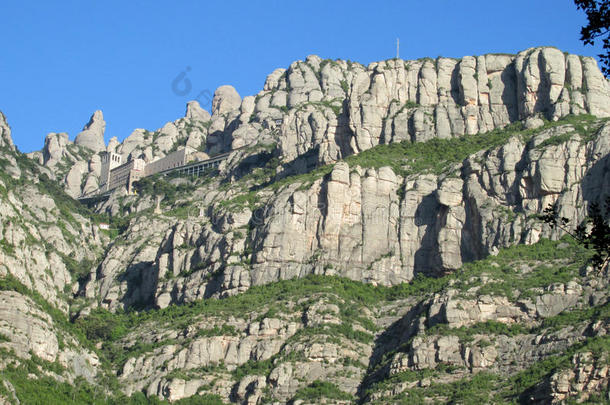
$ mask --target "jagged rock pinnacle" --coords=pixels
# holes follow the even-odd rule
[[[91,117],[89,121],[83,129],[83,131],[78,134],[75,140],[75,144],[87,147],[97,152],[104,151],[107,149],[104,140],[105,122],[103,116],[102,111],[98,110],[97,109]]]
[[[14,151],[15,149],[11,134],[11,130],[7,122],[4,114],[0,111],[0,147],[7,147]]]
[[[203,121],[209,121],[211,118],[209,112],[201,108],[197,100],[188,101],[187,105],[185,117],[189,119],[193,119]]]

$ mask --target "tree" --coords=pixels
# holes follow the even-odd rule
[[[574,0],[577,8],[584,11],[588,20],[588,25],[581,28],[581,40],[588,45],[594,45],[596,40],[602,40],[604,53],[598,55],[602,64],[602,71],[606,77],[610,76],[610,0]]]
[[[563,230],[576,240],[581,243],[587,248],[592,248],[595,252],[591,260],[593,265],[598,269],[602,269],[610,262],[610,223],[604,218],[610,218],[610,196],[606,198],[605,205],[603,213],[598,203],[591,203],[588,217],[574,230],[568,229],[569,219],[559,216],[556,205],[549,205],[544,211],[544,215],[540,215],[539,218],[553,227],[559,228]]]

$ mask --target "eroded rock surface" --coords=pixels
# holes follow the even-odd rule
[[[508,138],[504,145],[475,153],[459,163],[447,167],[442,174],[430,172],[400,176],[391,167],[369,168],[338,162],[329,174],[306,183],[295,181],[278,189],[268,188],[252,193],[257,207],[228,203],[237,196],[230,190],[211,190],[193,195],[195,203],[188,208],[188,220],[177,220],[169,216],[137,216],[125,241],[110,248],[98,272],[87,286],[88,297],[100,294],[106,307],[113,308],[140,301],[154,300],[159,307],[206,297],[233,295],[253,286],[313,274],[337,275],[378,285],[393,285],[409,281],[418,273],[435,276],[456,270],[464,263],[494,254],[500,248],[522,243],[533,244],[543,237],[558,237],[558,233],[543,225],[535,216],[550,204],[556,204],[562,216],[577,224],[585,217],[587,204],[603,200],[610,180],[607,170],[610,139],[610,125],[602,121],[592,121],[589,128],[595,135],[587,142],[570,123],[540,130],[530,138],[518,134]],[[562,310],[552,292],[536,303],[539,313],[553,315]],[[142,280],[137,286],[131,279]]]

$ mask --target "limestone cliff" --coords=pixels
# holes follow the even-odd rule
[[[600,73],[593,59],[564,54],[555,48],[533,48],[514,55],[491,54],[475,57],[426,59],[413,61],[393,60],[373,63],[366,67],[352,62],[322,60],[314,55],[303,62],[295,62],[286,70],[278,70],[268,77],[263,92],[258,94],[255,112],[258,122],[277,116],[284,119],[279,134],[282,158],[288,162],[310,151],[315,151],[308,164],[328,163],[380,144],[405,140],[422,141],[435,137],[444,138],[489,131],[519,120],[532,119],[538,115],[553,120],[572,114],[588,113],[602,117],[609,116],[610,110],[607,101],[610,89],[607,81]],[[288,115],[277,114],[286,108]]]
[[[577,224],[585,217],[589,203],[603,201],[609,190],[608,164],[610,125],[604,120],[585,118],[570,123],[561,121],[536,130],[505,131],[499,136],[497,146],[481,150],[455,162],[447,162],[436,168],[409,169],[410,158],[387,159],[388,166],[367,160],[376,150],[327,167],[328,175],[287,178],[275,184],[242,194],[238,190],[248,184],[245,179],[226,187],[196,184],[174,204],[182,206],[179,213],[169,207],[154,215],[147,214],[147,196],[125,200],[136,212],[128,233],[113,244],[86,287],[86,295],[102,297],[105,307],[116,308],[142,301],[153,302],[160,307],[215,295],[235,294],[256,285],[313,274],[337,275],[377,285],[393,285],[412,280],[417,273],[436,276],[455,270],[467,262],[484,258],[500,248],[522,243],[532,244],[544,237],[557,237],[535,217],[550,204],[556,204],[562,216]],[[396,145],[395,149],[403,147],[409,152],[409,144]],[[460,140],[445,145],[458,148]],[[111,199],[106,209],[117,209]]]
[[[0,175],[0,347],[2,354],[2,368],[36,360],[42,364],[58,363],[54,376],[60,380],[71,381],[80,376],[93,383],[101,362],[96,354],[82,346],[77,336],[65,326],[71,305],[66,296],[78,290],[80,273],[84,267],[91,266],[94,262],[91,258],[101,255],[108,238],[100,234],[97,227],[75,202],[62,192],[56,183],[49,179],[41,168],[15,150],[8,125],[0,112],[3,121],[0,125],[2,130],[0,164],[3,169]]]
[[[229,85],[216,89],[210,115],[195,101],[188,104],[185,116],[151,132],[139,128],[122,141],[103,142],[105,122],[97,111],[73,143],[65,133],[47,135],[43,150],[24,156],[15,149],[4,114],[0,114],[0,369],[0,403],[185,403],[294,404],[323,403],[559,403],[572,400],[600,403],[608,400],[609,268],[591,268],[589,250],[537,219],[545,207],[553,204],[572,227],[584,220],[592,204],[602,202],[610,193],[610,88],[592,59],[565,54],[553,48],[533,48],[514,55],[382,61],[366,67],[353,62],[322,60],[314,55],[271,73],[259,95],[242,97]],[[152,161],[186,145],[208,153],[231,152],[218,168],[198,177],[149,178],[136,185],[137,194],[115,193],[87,208],[70,198],[96,191],[103,150]]]
[[[70,166],[70,172],[58,171],[56,163],[64,155],[70,155],[66,149],[70,143],[65,134],[49,134],[42,152],[32,154],[62,179],[69,195],[76,196],[93,192],[97,187],[99,175],[99,158],[84,151],[111,150],[121,154],[124,160],[139,157],[151,162],[184,145],[213,154],[265,142],[279,144],[277,153],[286,174],[302,173],[322,164],[330,163],[378,145],[406,140],[423,141],[433,138],[447,138],[490,131],[520,120],[535,127],[540,117],[553,121],[568,115],[590,114],[600,117],[609,116],[610,86],[599,70],[594,59],[565,54],[554,48],[531,48],[516,55],[492,54],[459,59],[443,58],[408,61],[395,59],[362,65],[348,61],[323,60],[316,56],[292,63],[288,69],[277,69],[267,77],[262,92],[242,99],[232,86],[220,86],[214,94],[211,116],[194,101],[188,104],[185,116],[154,131],[137,129],[121,142],[113,138],[107,147],[103,145],[104,122],[100,111],[96,112],[74,143],[79,149],[80,158],[67,157],[62,166]]]

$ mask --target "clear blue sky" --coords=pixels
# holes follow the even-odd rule
[[[153,130],[184,115],[185,103],[207,89],[211,95],[219,85],[232,84],[242,96],[255,94],[260,91],[268,74],[278,67],[286,67],[293,61],[314,53],[325,58],[351,59],[365,64],[394,57],[396,37],[401,40],[401,57],[407,59],[442,56],[457,57],[494,52],[514,53],[532,46],[551,45],[572,53],[595,56],[600,48],[584,47],[579,40],[580,27],[586,22],[583,12],[578,11],[571,0],[456,1],[452,0],[340,1],[168,1],[117,0],[93,1],[3,0],[0,6],[2,49],[0,61],[0,108],[7,116],[16,144],[24,152],[40,149],[48,132],[68,132],[72,140],[96,109],[102,109],[107,123],[106,140],[113,136],[123,139],[138,127]],[[172,81],[186,68],[193,89],[185,96],[172,92]]]

